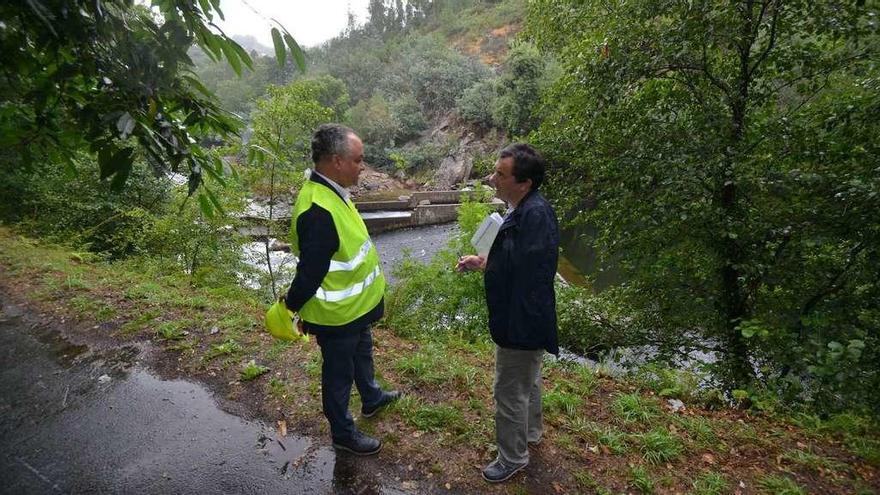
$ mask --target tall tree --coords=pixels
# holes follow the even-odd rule
[[[877,404],[878,371],[867,364],[880,353],[877,311],[880,216],[880,153],[876,144],[878,99],[877,1],[740,0],[728,2],[538,0],[530,4],[529,31],[541,49],[559,55],[566,74],[545,100],[550,115],[535,137],[554,158],[571,165],[556,172],[553,182],[560,205],[599,228],[598,248],[624,271],[627,281],[623,291],[641,311],[663,317],[651,331],[678,345],[682,334],[699,335],[708,348],[719,353],[718,369],[728,387],[745,386],[756,378],[786,380],[794,389],[823,381],[832,392],[868,393]],[[850,377],[870,385],[846,389]],[[584,209],[583,197],[595,199],[595,209]],[[832,363],[836,373],[822,375]]]

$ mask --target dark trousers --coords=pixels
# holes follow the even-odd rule
[[[375,405],[382,399],[382,392],[374,378],[374,371],[371,330],[369,325],[365,325],[360,331],[354,329],[338,332],[316,332],[316,340],[321,349],[323,361],[322,368],[322,399],[323,411],[330,424],[332,440],[337,441],[345,441],[350,439],[356,430],[352,417],[348,409],[353,381],[356,386],[364,405]]]

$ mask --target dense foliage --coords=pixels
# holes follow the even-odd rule
[[[222,172],[219,162],[212,160],[196,140],[203,136],[228,136],[238,128],[235,120],[218,106],[213,97],[191,71],[192,63],[187,52],[195,42],[214,60],[224,59],[240,74],[242,65],[252,66],[251,58],[238,44],[213,28],[212,18],[223,15],[218,0],[205,1],[167,0],[153,2],[154,11],[125,0],[101,2],[44,2],[33,0],[5,2],[0,7],[0,45],[7,69],[2,74],[2,118],[0,132],[6,167],[26,167],[41,159],[73,168],[72,161],[84,148],[97,155],[101,179],[112,177],[114,189],[121,189],[130,174],[138,150],[158,174],[188,167],[191,194],[201,184],[203,172],[215,176]],[[294,39],[285,33],[287,46],[282,43],[277,54],[283,59],[289,47],[301,62],[301,55]],[[209,204],[220,207],[209,194]]]
[[[729,3],[597,2],[542,0],[530,5],[528,30],[540,49],[559,58],[565,74],[543,100],[548,117],[533,138],[558,164],[549,187],[562,211],[581,211],[577,220],[594,224],[600,231],[594,243],[606,262],[618,265],[626,281],[618,290],[601,295],[633,310],[630,329],[651,336],[668,356],[694,347],[716,352],[719,359],[715,367],[729,389],[763,383],[788,399],[806,400],[826,410],[857,404],[880,408],[880,344],[878,247],[880,228],[880,162],[876,139],[880,106],[876,2],[786,2],[774,0]]]

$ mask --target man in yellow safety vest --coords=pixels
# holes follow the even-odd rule
[[[295,277],[284,301],[291,311],[298,312],[305,332],[314,334],[322,352],[322,406],[330,425],[333,447],[359,455],[375,455],[381,448],[381,442],[360,432],[356,427],[348,410],[353,381],[362,399],[362,417],[370,417],[400,396],[398,391],[382,391],[374,379],[371,326],[383,316],[385,282],[376,248],[372,243],[364,223],[351,200],[346,188],[355,185],[364,166],[363,142],[351,129],[337,124],[323,124],[314,133],[311,144],[314,169],[301,188],[292,214],[290,234],[291,249],[299,258]]]

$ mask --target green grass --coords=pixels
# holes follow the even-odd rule
[[[566,433],[562,433],[556,438],[556,442],[561,449],[575,456],[579,456],[583,453],[583,448],[577,441],[575,437]]]
[[[706,418],[699,416],[674,416],[673,422],[687,433],[697,446],[702,448],[719,447],[719,440],[714,428],[713,422]]]
[[[694,373],[689,371],[673,369],[655,364],[649,364],[640,368],[634,376],[636,382],[652,390],[660,397],[671,397],[686,400],[690,400],[698,393],[701,377]]]
[[[192,355],[195,352],[197,341],[191,338],[189,339],[185,339],[174,341],[170,341],[166,346],[166,350],[176,351]]]
[[[554,388],[548,391],[544,391],[542,395],[542,406],[545,414],[552,416],[563,416],[571,418],[575,417],[584,399],[573,392],[567,391],[559,386],[554,386]]]
[[[129,300],[141,302],[161,302],[161,297],[160,297],[164,290],[162,286],[154,282],[143,282],[132,285],[124,290],[123,294]]]
[[[574,476],[577,487],[581,489],[582,493],[586,493],[598,495],[614,495],[614,492],[601,485],[600,483],[593,478],[593,476],[589,470],[584,469],[574,473]]]
[[[573,435],[584,440],[590,439],[595,431],[601,426],[583,416],[576,416],[563,423],[562,427]]]
[[[654,494],[654,483],[647,470],[642,466],[633,466],[630,470],[631,485],[644,494]]]
[[[156,327],[156,335],[164,340],[171,341],[182,340],[185,336],[184,331],[182,327],[184,323],[177,321],[170,322],[164,322]]]
[[[791,462],[809,469],[813,471],[817,471],[824,469],[831,471],[846,471],[846,466],[841,463],[807,451],[796,449],[792,449],[783,453],[782,458]]]
[[[800,413],[792,417],[791,421],[813,435],[835,438],[843,437],[845,446],[854,454],[875,466],[880,466],[880,441],[877,437],[877,432],[880,427],[875,420],[868,417],[852,413],[843,413],[824,420],[813,414]]]
[[[788,477],[782,476],[770,475],[758,478],[758,485],[763,491],[769,495],[806,495],[806,493],[795,481]]]
[[[287,393],[286,386],[284,381],[276,377],[270,377],[268,382],[269,394],[278,399],[284,399]]]
[[[293,346],[292,342],[275,339],[266,354],[266,359],[276,362],[282,358],[285,351]]]
[[[617,397],[612,404],[612,409],[616,415],[626,423],[636,422],[646,424],[660,415],[660,410],[656,403],[652,400],[643,397],[637,393],[623,394]]]
[[[230,339],[222,343],[218,344],[213,344],[205,354],[204,360],[208,361],[220,356],[226,356],[233,355],[241,351],[241,345],[234,340]]]
[[[256,364],[255,360],[252,359],[244,366],[240,372],[241,380],[244,381],[249,381],[254,379],[268,372],[270,368],[260,365]]]
[[[320,378],[322,371],[322,364],[323,362],[321,352],[316,351],[309,353],[308,358],[303,361],[303,366],[304,370],[309,377],[315,379]]]
[[[80,274],[68,274],[63,285],[65,289],[69,291],[82,290],[87,290],[93,288],[92,284],[85,280],[86,279],[80,278]]]
[[[580,365],[574,369],[574,381],[573,392],[585,399],[593,395],[598,386],[598,378],[592,369]]]
[[[405,395],[392,406],[400,412],[402,419],[421,431],[432,432],[447,431],[458,434],[468,431],[468,426],[461,411],[461,407],[449,404],[440,404],[436,405],[425,403],[411,395]]]
[[[80,295],[72,298],[68,301],[69,306],[76,314],[80,318],[91,318],[98,322],[105,322],[113,319],[117,315],[117,310],[113,307],[102,301],[96,300],[90,295]]]
[[[133,334],[152,326],[154,320],[162,314],[161,311],[155,308],[146,308],[142,312],[132,319],[123,324],[120,329],[123,334]]]
[[[642,455],[645,460],[653,464],[658,464],[666,462],[676,458],[681,455],[684,449],[681,442],[678,437],[663,429],[656,428],[646,433],[633,435],[632,436],[639,444]]]
[[[854,454],[860,457],[869,463],[875,466],[880,466],[880,440],[864,437],[851,437],[846,439],[846,446]]]
[[[708,471],[702,473],[693,481],[692,486],[693,490],[691,495],[722,495],[728,493],[728,482],[722,474],[715,472]]]
[[[458,390],[469,395],[488,386],[485,376],[474,366],[468,363],[454,352],[450,352],[447,347],[437,342],[431,342],[422,346],[417,352],[399,357],[393,361],[392,365],[397,372],[415,386],[426,385],[433,386],[444,385],[453,385]]]
[[[619,455],[625,454],[627,450],[627,435],[624,433],[609,426],[599,428],[594,433],[597,444],[607,447],[612,453]]]
[[[729,430],[738,441],[744,443],[748,443],[760,445],[764,445],[766,442],[765,436],[759,433],[757,429],[750,425],[738,422],[730,422],[728,424]]]
[[[411,419],[412,424],[422,431],[441,431],[448,430],[454,433],[462,433],[466,431],[467,427],[464,418],[459,409],[448,405],[424,405],[417,409]]]

